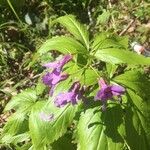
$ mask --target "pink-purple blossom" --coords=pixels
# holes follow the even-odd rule
[[[124,95],[125,91],[124,87],[123,87],[119,85],[110,85],[106,84],[106,83],[103,78],[100,78],[99,83],[99,85],[101,88],[97,93],[95,97],[95,100],[99,100],[102,101],[103,105],[102,104],[102,109],[104,110],[106,109],[106,105],[108,99],[109,100],[113,99],[113,96],[117,96],[120,97],[123,93]]]
[[[72,56],[70,55],[65,55],[61,60],[53,62],[48,63],[43,65],[44,66],[47,68],[49,68],[54,69],[50,72],[47,72],[42,78],[44,84],[49,86],[50,88],[50,93],[49,91],[50,96],[52,96],[54,91],[55,86],[61,81],[62,81],[68,78],[69,75],[64,73],[62,73],[62,69],[65,64],[69,62],[72,58]]]
[[[75,82],[75,84],[74,82],[71,88],[70,88],[68,92],[61,93],[56,97],[55,102],[54,102],[57,107],[62,107],[66,105],[67,103],[71,103],[73,105],[77,104],[78,100],[80,100],[82,98],[82,94],[80,88],[81,86],[79,82]]]
[[[57,84],[61,81],[62,81],[68,78],[69,75],[67,74],[63,74],[60,72],[55,71],[57,70],[53,70],[51,73],[49,72],[45,74],[42,78],[44,84],[49,86],[50,87],[50,91],[49,92],[50,96],[52,96],[54,91],[54,89],[56,85]]]
[[[54,69],[58,72],[61,72],[64,65],[69,62],[72,58],[72,55],[65,55],[61,60],[53,62],[47,63],[43,65],[44,67]]]

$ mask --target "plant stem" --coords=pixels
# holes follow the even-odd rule
[[[22,25],[22,22],[17,14],[10,1],[11,0],[7,0],[7,2],[13,12],[15,16]]]

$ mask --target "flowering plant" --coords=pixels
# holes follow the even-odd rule
[[[69,35],[51,38],[44,43],[37,52],[38,56],[49,55],[55,50],[59,52],[60,56],[57,61],[49,62],[43,65],[43,72],[36,86],[24,91],[13,97],[11,101],[6,105],[5,111],[8,111],[14,108],[15,112],[10,118],[4,127],[1,143],[13,144],[17,147],[19,147],[16,143],[26,142],[25,146],[35,150],[52,149],[59,149],[63,145],[64,150],[71,146],[71,149],[88,150],[103,149],[101,150],[139,149],[141,148],[147,150],[150,148],[150,104],[149,99],[150,81],[147,75],[140,66],[149,65],[150,63],[150,59],[132,52],[128,48],[128,41],[127,37],[121,37],[107,33],[102,33],[92,36],[84,25],[77,21],[75,17],[71,15],[66,15],[55,20],[54,23],[59,23],[67,29],[70,33]]]

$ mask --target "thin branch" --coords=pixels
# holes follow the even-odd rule
[[[135,21],[136,20],[131,20],[127,26],[119,35],[120,36],[121,36],[126,33],[127,30],[132,26]]]

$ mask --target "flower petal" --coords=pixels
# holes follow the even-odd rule
[[[70,100],[70,98],[71,98],[69,93],[60,93],[56,98],[56,100],[54,102],[55,106],[60,107],[62,107],[66,105]]]
[[[51,68],[53,69],[57,67],[58,67],[58,63],[56,62],[51,62],[49,63],[48,63],[41,65],[47,68]]]
[[[111,88],[111,90],[114,96],[118,96],[124,94],[125,90],[124,87],[123,87],[119,85],[112,85]]]
[[[103,88],[107,87],[107,85],[104,79],[103,78],[99,78],[101,79],[98,81],[100,87]]]
[[[61,72],[63,66],[72,59],[72,55],[65,55],[61,60],[53,62],[47,63],[43,65],[44,67],[49,68],[55,69],[59,72]]]

